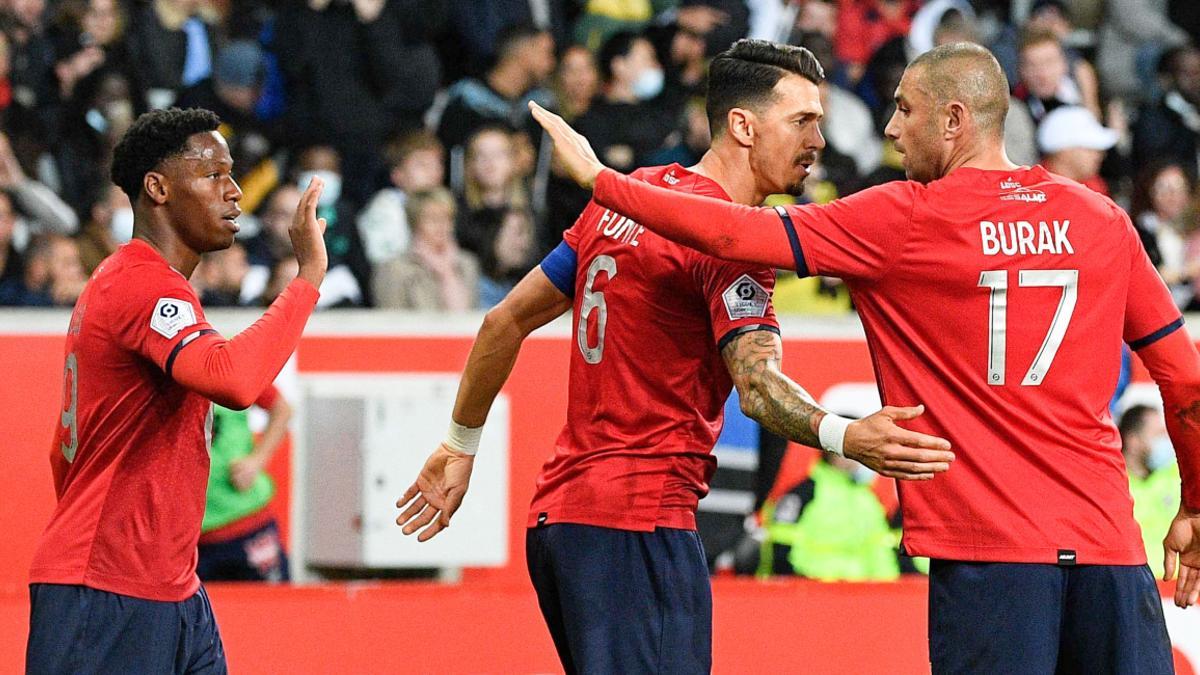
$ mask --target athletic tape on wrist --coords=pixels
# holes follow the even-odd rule
[[[826,451],[831,452],[840,456],[844,456],[843,444],[847,428],[853,422],[858,421],[829,413],[822,418],[818,428],[818,435],[821,446]]]
[[[473,456],[477,453],[479,445],[483,427],[470,428],[452,421],[444,442],[446,446],[455,451]]]

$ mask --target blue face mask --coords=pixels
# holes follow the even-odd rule
[[[1146,459],[1147,468],[1152,472],[1169,465],[1177,460],[1174,449],[1169,436],[1164,434],[1155,438],[1150,445],[1150,451]]]
[[[633,83],[632,90],[635,97],[639,100],[643,101],[652,99],[660,94],[663,88],[665,79],[664,71],[660,68],[653,68],[642,71]]]

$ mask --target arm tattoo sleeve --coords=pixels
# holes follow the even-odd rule
[[[782,345],[779,336],[769,331],[759,330],[740,335],[724,347],[722,354],[739,394],[741,407],[744,413],[771,431],[799,443],[812,447],[820,447],[816,424],[825,412],[805,390],[781,372],[779,366],[782,356]]]

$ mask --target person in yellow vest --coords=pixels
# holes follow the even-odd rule
[[[1135,405],[1125,411],[1119,425],[1123,453],[1130,480],[1130,489],[1134,502],[1134,516],[1141,529],[1149,567],[1153,571],[1161,571],[1163,566],[1163,548],[1161,534],[1167,530],[1179,508],[1181,491],[1181,479],[1173,447],[1168,436],[1162,411],[1148,406]]]
[[[292,407],[272,384],[254,404],[268,412],[268,423],[256,444],[246,410],[236,411],[214,404],[212,412],[212,430],[210,446],[210,474],[206,497],[206,506],[199,540],[197,573],[203,581],[289,581],[288,563],[275,518],[268,505],[275,494],[274,482],[264,469],[286,435]]]
[[[760,573],[793,574],[824,580],[892,580],[901,574],[901,566],[898,554],[899,534],[889,521],[886,511],[873,490],[874,472],[855,461],[823,452],[807,478],[778,500],[768,514]]]

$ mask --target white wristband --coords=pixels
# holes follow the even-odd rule
[[[454,451],[473,456],[478,450],[483,427],[470,428],[459,424],[452,420],[444,444]]]
[[[818,435],[821,446],[824,450],[840,456],[844,456],[843,444],[846,431],[849,425],[857,420],[850,419],[827,412],[818,425]]]

